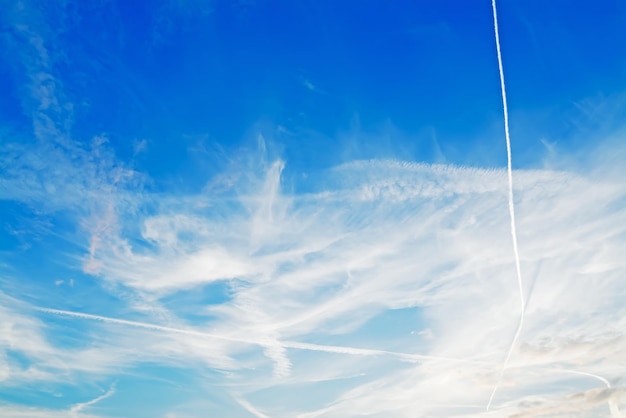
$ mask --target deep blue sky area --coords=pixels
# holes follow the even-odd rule
[[[626,3],[622,0],[497,0],[499,29],[509,114],[513,170],[508,170],[502,97],[491,0],[237,0],[0,0],[0,416],[31,417],[350,417],[483,416],[537,416],[551,414],[618,417],[624,406],[625,303],[626,203]]]
[[[24,17],[38,22],[52,35],[48,41],[52,71],[62,79],[64,93],[72,105],[72,130],[78,138],[105,132],[123,159],[133,156],[133,144],[146,139],[152,144],[138,162],[159,178],[196,164],[187,150],[203,142],[233,150],[261,130],[268,139],[279,142],[287,160],[297,164],[325,167],[349,158],[369,158],[384,149],[388,156],[423,161],[437,159],[438,147],[446,161],[472,165],[468,155],[494,167],[501,163],[501,109],[490,4],[486,2],[306,2],[217,2],[209,3],[81,2],[53,8],[43,1],[37,8],[39,16]],[[511,103],[512,133],[525,139],[516,143],[517,149],[533,148],[542,136],[557,138],[567,127],[567,121],[552,118],[552,112],[574,112],[572,104],[588,98],[608,96],[626,80],[626,58],[618,52],[625,39],[623,6],[618,0],[573,4],[569,2],[509,1],[500,6],[506,79]],[[21,117],[20,86],[25,69],[7,59],[1,69],[6,85],[2,107],[15,126]],[[24,40],[10,31],[4,31],[5,41],[18,50]],[[484,157],[473,155],[470,149],[485,147]],[[401,133],[402,140],[380,139],[393,133]],[[528,137],[525,124],[532,124],[532,136]],[[337,140],[345,150],[336,153]],[[519,164],[532,163],[520,158]],[[360,134],[361,141],[350,140]]]

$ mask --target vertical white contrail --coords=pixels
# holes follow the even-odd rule
[[[508,183],[509,188],[508,197],[508,203],[510,218],[510,225],[515,261],[521,308],[519,323],[503,364],[496,384],[492,392],[486,408],[488,411],[499,386],[511,355],[522,329],[525,312],[525,303],[520,263],[517,240],[513,193],[512,161],[507,102],[500,43],[496,6],[496,0],[492,0],[492,5],[495,37],[499,70],[504,120],[507,151],[507,161]]]

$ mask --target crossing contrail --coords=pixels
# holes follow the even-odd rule
[[[388,356],[397,358],[403,361],[412,362],[417,362],[430,360],[469,363],[475,362],[475,360],[467,359],[461,359],[427,355],[403,353],[385,350],[367,349],[353,347],[316,344],[293,341],[274,341],[258,339],[235,337],[183,328],[176,328],[141,322],[121,319],[98,315],[71,311],[39,307],[34,307],[40,312],[82,319],[93,320],[121,325],[141,328],[163,332],[187,335],[206,338],[211,338],[234,342],[260,346],[264,348],[274,348],[278,345],[287,348],[301,350],[353,355],[364,356]]]
[[[505,370],[507,366],[516,343],[521,333],[525,314],[525,303],[517,239],[515,216],[514,206],[513,191],[512,161],[511,144],[509,130],[509,125],[508,110],[505,84],[498,25],[496,5],[496,0],[492,0],[493,19],[499,71],[501,92],[502,98],[507,152],[508,194],[508,205],[510,217],[510,226],[515,262],[520,299],[520,317],[517,329],[514,336],[499,374],[498,379],[489,399],[486,409],[488,411],[502,379]]]

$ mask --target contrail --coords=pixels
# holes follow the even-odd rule
[[[508,203],[510,218],[510,225],[519,291],[520,299],[520,317],[518,326],[501,369],[498,379],[487,404],[486,409],[488,411],[502,379],[505,370],[507,366],[516,343],[522,330],[525,313],[525,305],[522,278],[518,248],[514,207],[513,190],[512,161],[511,144],[510,140],[508,111],[503,66],[502,61],[496,5],[496,0],[492,0],[492,5],[495,37],[499,70],[501,92],[503,105],[503,110],[507,151],[507,161],[508,183],[509,188],[508,195]]]
[[[86,402],[75,404],[70,410],[70,412],[75,413],[82,411],[85,408],[95,404],[111,396],[115,393],[115,384],[112,384],[107,392],[91,400]]]
[[[404,361],[415,362],[427,360],[431,360],[455,362],[473,362],[472,360],[426,355],[402,353],[384,350],[370,349],[366,349],[351,347],[314,344],[290,341],[286,341],[282,343],[285,347],[289,348],[313,351],[319,351],[332,353],[356,355],[369,356],[392,356]]]
[[[568,373],[576,374],[590,377],[594,378],[602,382],[606,385],[608,389],[611,389],[611,385],[609,381],[605,378],[601,376],[592,373],[575,370],[563,369],[554,369],[557,371]]]
[[[612,385],[607,379],[603,377],[589,372],[579,371],[577,370],[559,369],[559,371],[563,372],[576,374],[591,377],[596,379],[602,382],[606,385],[607,389],[612,389]],[[621,418],[622,416],[618,406],[614,399],[609,396],[608,403],[612,418]]]
[[[222,335],[208,333],[191,330],[168,327],[158,325],[103,316],[91,314],[55,309],[37,307],[36,310],[47,313],[71,317],[105,322],[153,330],[202,337],[206,337],[242,343],[247,343],[255,345],[267,346],[268,345],[255,340],[250,340],[242,338],[235,338]]]
[[[354,355],[369,356],[392,356],[404,361],[415,362],[430,360],[446,361],[467,363],[475,361],[468,359],[462,359],[416,354],[401,353],[391,351],[350,347],[315,344],[292,341],[266,341],[237,337],[233,337],[217,334],[186,329],[175,328],[140,322],[120,319],[98,315],[70,311],[39,307],[34,307],[37,311],[76,318],[100,321],[110,323],[147,329],[164,332],[181,334],[199,337],[216,339],[259,346],[266,348],[276,347],[277,343],[283,347],[302,350]]]
[[[235,400],[246,410],[251,414],[258,418],[270,418],[269,416],[263,413],[254,407],[254,406],[244,399],[240,397],[236,397]]]

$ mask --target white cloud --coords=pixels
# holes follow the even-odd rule
[[[175,304],[164,310],[174,327],[144,325],[148,357],[169,363],[169,355],[234,373],[224,377],[245,400],[260,390],[278,393],[285,384],[312,384],[325,379],[323,366],[313,370],[299,363],[304,357],[335,359],[338,382],[332,402],[317,405],[320,417],[362,413],[394,416],[473,414],[487,401],[517,320],[516,289],[506,207],[505,175],[504,171],[409,164],[390,161],[363,161],[331,170],[325,184],[340,184],[334,189],[327,186],[313,194],[289,196],[280,191],[282,163],[270,164],[257,192],[238,193],[237,204],[222,205],[219,199],[207,210],[204,205],[161,206],[162,211],[143,217],[143,236],[156,246],[134,249],[123,228],[100,242],[101,281],[121,284],[157,302],[165,297],[220,281],[228,283],[229,297],[220,304],[196,306],[209,320],[205,325],[187,320]],[[560,408],[559,397],[573,396],[565,387],[594,390],[589,378],[566,372],[571,370],[598,375],[615,385],[618,394],[624,371],[617,366],[625,351],[623,291],[625,214],[618,206],[626,195],[626,187],[610,177],[537,170],[515,172],[521,261],[526,276],[527,321],[494,403],[494,414],[526,413],[533,392],[542,394],[541,408]],[[428,336],[394,334],[390,340],[377,340],[375,330],[359,335],[360,329],[386,312],[417,307],[421,317],[410,329],[428,329]],[[112,319],[103,329],[116,341],[116,350],[104,345],[96,350],[105,368],[89,367],[90,372],[108,373],[105,364],[130,364],[142,360],[130,348],[137,337],[119,326],[139,324]],[[268,398],[254,407],[268,414],[290,415]],[[41,334],[36,334],[38,350],[59,355]],[[274,372],[264,376],[261,354],[270,360]],[[75,352],[80,364],[87,364],[88,352]],[[611,395],[613,411],[620,408],[620,397]],[[303,412],[294,401],[283,407]],[[386,371],[377,366],[381,361],[393,366]],[[205,197],[187,196],[189,203]],[[343,376],[360,376],[356,382]]]
[[[518,320],[518,294],[507,207],[505,170],[423,164],[391,160],[352,161],[308,176],[309,193],[292,193],[284,185],[288,161],[268,159],[264,139],[259,137],[260,153],[235,158],[230,168],[213,179],[201,193],[184,195],[171,190],[149,193],[141,188],[145,177],[117,160],[103,134],[85,145],[70,138],[73,108],[52,68],[57,53],[36,30],[39,22],[23,20],[18,9],[16,30],[27,40],[19,52],[31,95],[23,108],[32,117],[35,142],[11,137],[1,148],[0,198],[27,205],[35,215],[61,213],[78,226],[78,232],[54,231],[81,249],[70,254],[51,250],[45,254],[77,273],[79,263],[97,285],[91,294],[72,280],[55,280],[57,294],[36,288],[39,282],[28,276],[3,278],[0,296],[0,380],[7,389],[39,384],[101,384],[132,368],[152,365],[184,369],[202,378],[212,375],[216,386],[232,396],[231,403],[256,416],[511,416],[583,412],[590,416],[619,416],[625,403],[626,313],[626,209],[623,133],[576,164],[551,144],[549,169],[516,170],[514,186],[520,255],[527,305],[525,323],[489,414],[483,409],[496,382]],[[107,392],[84,403],[69,403],[65,409],[39,409],[7,404],[0,406],[0,416],[84,416],[81,411],[115,393],[113,385]],[[206,297],[218,283],[226,289],[221,297]],[[20,281],[32,283],[36,290],[23,291]],[[145,149],[146,140],[135,143],[135,154]],[[73,292],[73,298],[59,297],[61,291]]]
[[[518,299],[508,219],[505,171],[385,160],[353,161],[317,174],[317,186],[307,194],[290,194],[283,189],[285,162],[255,155],[241,157],[197,195],[143,193],[140,175],[117,161],[103,135],[96,136],[89,147],[76,144],[63,133],[71,110],[49,68],[51,57],[40,37],[28,30],[32,58],[29,62],[34,95],[35,134],[41,141],[36,148],[14,143],[3,148],[2,198],[25,203],[41,212],[65,212],[82,227],[82,254],[72,254],[105,290],[122,298],[127,314],[140,315],[136,321],[68,313],[74,317],[101,321],[84,326],[105,336],[83,335],[85,346],[69,348],[54,342],[47,316],[37,319],[30,306],[15,302],[2,308],[2,377],[4,382],[55,381],[58,370],[67,370],[66,382],[83,375],[109,376],[121,368],[152,361],[161,364],[197,364],[220,371],[236,397],[269,415],[293,416],[294,411],[332,417],[362,412],[397,416],[471,414],[488,400],[516,324]],[[541,408],[552,408],[570,395],[560,383],[567,378],[579,393],[589,391],[581,377],[558,370],[574,370],[599,376],[614,385],[612,393],[619,393],[625,371],[618,366],[626,351],[624,292],[626,213],[622,208],[626,194],[621,161],[596,155],[583,170],[516,170],[514,186],[521,264],[528,303],[524,327],[495,401],[495,414],[526,413],[525,398],[541,396]],[[276,394],[290,385],[309,385],[329,379],[338,383],[326,398],[301,406],[294,400],[279,408],[270,399],[250,401],[259,390]],[[229,290],[219,303],[208,304],[197,298],[190,306],[167,302],[183,292],[199,292],[219,282]],[[406,333],[384,318],[389,312],[405,312],[402,320],[411,322]],[[11,359],[10,350],[21,353],[34,365],[30,368]],[[367,328],[378,321],[391,334],[383,340],[376,337],[381,330]],[[611,395],[613,410],[619,409],[620,397]],[[190,319],[188,313],[195,312],[201,319]]]

